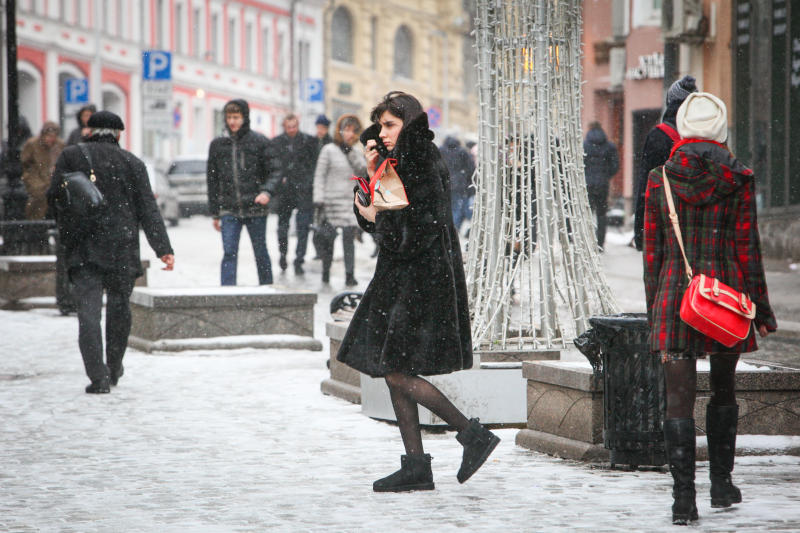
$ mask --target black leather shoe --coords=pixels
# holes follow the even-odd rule
[[[287,260],[285,255],[281,255],[279,261],[279,265],[282,271],[286,270],[288,266]]]
[[[358,283],[353,274],[346,274],[346,283],[345,281],[346,286],[350,287],[358,285]]]
[[[305,272],[301,263],[294,262],[294,269],[295,275],[304,275]]]
[[[92,383],[85,388],[85,392],[91,394],[98,394],[109,393],[110,391],[109,378],[103,378],[101,379],[92,381]]]
[[[118,384],[119,378],[123,376],[124,372],[124,368],[121,364],[118,369],[110,369],[110,376],[109,380],[111,386],[115,386]]]

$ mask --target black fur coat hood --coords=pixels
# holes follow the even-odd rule
[[[413,375],[443,374],[472,367],[472,348],[466,285],[459,239],[452,220],[448,171],[436,146],[425,114],[421,114],[404,127],[390,156],[397,160],[396,169],[406,188],[409,206],[401,210],[379,212],[374,224],[363,219],[354,208],[360,227],[374,235],[380,248],[375,273],[352,320],[337,356],[339,360],[358,370],[374,377],[396,372]],[[362,140],[377,136],[380,126],[375,124],[366,130]]]

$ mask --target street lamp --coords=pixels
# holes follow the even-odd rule
[[[16,0],[6,0],[6,34],[8,105],[8,133],[7,150],[3,155],[5,172],[7,181],[7,190],[3,196],[5,209],[4,218],[10,220],[21,220],[25,218],[25,207],[27,200],[27,194],[21,180],[22,171],[20,159],[19,140],[18,80],[17,63],[16,14]]]

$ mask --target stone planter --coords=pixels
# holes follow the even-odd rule
[[[131,297],[132,329],[128,344],[143,351],[193,349],[225,349],[246,347],[267,348],[292,348],[321,350],[321,343],[313,339],[313,313],[317,295],[311,292],[285,291],[266,286],[250,287],[232,287],[193,288],[136,288]]]
[[[330,340],[330,352],[329,365],[330,377],[321,382],[321,391],[325,394],[335,396],[355,404],[361,404],[361,392],[360,373],[337,360],[336,355],[348,326],[350,322],[327,322],[326,327],[326,333]]]
[[[516,442],[521,446],[564,458],[595,462],[608,462],[610,453],[603,446],[603,380],[594,375],[589,363],[577,362],[544,361],[523,363],[523,375],[527,381],[527,405],[528,415],[526,428],[517,433]],[[743,365],[737,373],[737,400],[740,407],[739,434],[776,435],[800,435],[800,370],[763,363],[742,361]],[[704,434],[706,406],[710,398],[708,371],[699,370],[697,401],[695,405],[695,418],[699,436]],[[705,460],[708,456],[702,444],[698,449],[698,460]]]

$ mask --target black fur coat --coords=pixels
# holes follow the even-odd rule
[[[405,186],[410,205],[403,210],[379,212],[374,224],[363,219],[354,207],[359,225],[366,231],[374,234],[380,247],[375,273],[354,315],[337,356],[338,360],[366,374],[376,377],[395,371],[411,375],[438,375],[472,367],[472,348],[466,285],[458,236],[452,221],[448,170],[432,140],[433,134],[428,127],[427,115],[423,114],[406,124],[391,155],[399,161],[396,169]],[[374,124],[362,136],[362,140],[377,137],[380,126]]]

